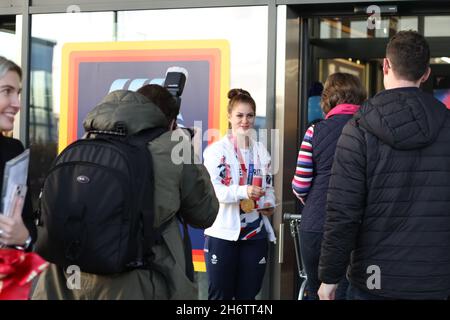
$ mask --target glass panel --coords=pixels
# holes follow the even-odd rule
[[[20,66],[21,64],[21,49],[22,33],[21,29],[22,25],[22,15],[0,15],[0,56],[2,56],[13,61]],[[19,138],[20,126],[20,112],[15,117],[14,129],[12,131],[4,134],[11,135],[16,138]]]
[[[228,42],[230,50],[230,81],[225,85],[231,88],[243,88],[249,91],[256,103],[256,128],[265,126],[266,104],[267,64],[267,46],[268,14],[267,7],[241,7],[237,8],[213,8],[139,11],[119,12],[118,17],[118,41],[174,40],[205,40],[224,39]],[[207,287],[206,274],[202,272],[197,272],[196,277],[199,287],[199,299],[207,299]],[[191,230],[191,238],[193,245],[193,249],[202,252],[203,246],[203,231]],[[194,256],[194,263],[196,270],[202,270],[204,263]],[[188,99],[181,105],[181,112],[184,117],[183,108],[189,109],[190,105]],[[221,99],[227,99],[223,95]],[[207,126],[203,125],[203,130]]]
[[[443,36],[447,37],[450,36],[450,16],[425,16],[424,19],[425,36],[428,37]]]
[[[0,15],[0,55],[15,62],[20,65],[21,59],[21,43],[22,31],[21,33],[22,16],[4,16]]]
[[[398,27],[398,31],[407,30],[411,30],[418,31],[418,17],[401,17],[401,19],[399,21]]]
[[[320,38],[325,39],[337,38],[341,38],[342,23],[341,22],[339,18],[336,18],[332,19],[321,19],[320,24]]]
[[[349,73],[359,78],[366,90],[367,96],[370,97],[384,89],[382,69],[382,59],[364,59],[350,58],[346,59],[337,58],[333,59],[319,59],[318,83],[324,84],[329,75],[336,72],[342,72]],[[309,93],[308,110],[308,121],[310,122],[316,119],[321,118],[322,114],[319,103],[320,99],[319,94],[312,94],[311,89]],[[315,96],[318,97],[314,99],[310,99]]]
[[[257,106],[257,126],[265,128],[267,71],[267,50],[268,10],[266,6],[258,7],[250,7],[131,11],[120,12],[47,14],[32,16],[30,124],[30,140],[32,144],[34,159],[31,164],[30,175],[33,195],[37,196],[42,185],[44,176],[57,153],[58,145],[61,91],[68,89],[62,86],[63,73],[62,56],[63,45],[75,42],[112,42],[137,41],[141,42],[163,40],[213,40],[226,41],[229,46],[230,62],[226,67],[230,74],[229,83],[224,83],[226,88],[237,87],[247,89],[255,99]],[[197,272],[196,276],[200,284],[199,298],[207,299],[206,274]],[[203,256],[202,243],[199,248],[191,234],[194,249],[202,253],[197,256]],[[133,81],[129,82],[121,86],[131,88]],[[127,77],[127,70],[121,69],[124,73],[123,78]],[[218,98],[227,101],[226,96],[222,96]]]
[[[359,38],[386,38],[391,36],[397,32],[403,30],[418,30],[418,17],[398,17],[392,16],[390,17],[381,17],[378,27],[372,30],[367,27],[371,25],[366,18],[356,17],[349,18],[345,17],[324,18],[320,19],[319,35],[321,39]]]
[[[433,81],[433,93],[435,97],[445,104],[448,109],[450,109],[450,76],[447,72],[447,75],[434,76]]]
[[[176,40],[225,39],[229,42],[231,54],[231,61],[230,88],[237,87],[247,89],[255,99],[257,107],[256,112],[258,117],[264,117],[266,112],[265,102],[266,98],[267,41],[268,21],[267,17],[268,13],[267,7],[242,7],[238,8],[212,8],[190,9],[134,11],[118,12],[118,41],[165,40]],[[210,28],[204,26],[215,26]]]
[[[359,60],[350,58],[346,59],[320,59],[320,66],[319,81],[323,83],[325,82],[328,76],[334,73],[339,72],[348,73],[353,75],[359,78],[363,84],[365,84],[366,74],[366,65]]]
[[[61,76],[61,60],[62,46],[67,42],[110,41],[114,39],[113,33],[114,29],[114,17],[112,12],[105,13],[81,13],[45,14],[32,16],[32,26],[30,80],[29,138],[32,157],[30,165],[30,189],[35,207],[46,172],[57,154],[58,138],[58,130],[60,110]]]
[[[368,37],[367,26],[367,21],[365,20],[361,21],[350,21],[350,29],[349,27],[350,34],[350,38],[366,38]]]

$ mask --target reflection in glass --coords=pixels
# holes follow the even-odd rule
[[[21,27],[22,20],[21,16],[9,15],[0,15],[0,56],[3,56],[13,61],[19,65],[21,64],[21,39],[22,35],[20,27]]]
[[[21,29],[22,21],[22,15],[0,15],[0,56],[3,56],[13,61],[21,67],[21,49],[22,33]],[[16,117],[13,132],[3,133],[16,138],[19,138],[20,134],[19,135],[20,129],[19,113]]]
[[[319,38],[324,39],[363,38],[385,38],[390,37],[399,31],[404,30],[418,30],[418,17],[404,17],[390,16],[388,17],[381,17],[379,24],[374,30],[369,27],[374,25],[370,23],[366,17],[344,17],[320,18],[320,27]]]
[[[268,6],[253,7],[156,10],[113,12],[92,12],[32,15],[32,22],[30,116],[29,136],[32,152],[30,175],[32,192],[35,202],[49,167],[56,156],[58,147],[58,129],[60,113],[61,78],[62,62],[62,48],[66,43],[81,42],[142,41],[157,40],[209,40],[224,39],[230,44],[230,82],[225,86],[243,88],[251,92],[257,104],[257,125],[265,128],[267,73]],[[200,273],[195,276],[201,281],[200,298],[206,298],[205,274]]]
[[[38,196],[48,170],[57,154],[58,144],[58,129],[60,108],[61,76],[61,56],[62,46],[68,42],[109,41],[113,40],[113,16],[111,12],[101,13],[81,13],[45,14],[32,16],[32,30],[30,68],[29,132],[29,139],[31,151],[31,157],[29,177],[30,181],[30,191],[32,196],[33,204],[37,205]]]
[[[264,126],[266,113],[267,51],[268,10],[266,6],[256,7],[201,8],[191,9],[156,10],[128,11],[118,12],[118,41],[172,40],[199,40],[226,39],[230,44],[231,59],[230,87],[246,88],[252,94],[257,106],[256,113],[259,118],[257,122]]]
[[[435,37],[439,36],[444,37],[449,37],[450,35],[450,16],[428,16],[424,17],[424,23],[425,37]]]

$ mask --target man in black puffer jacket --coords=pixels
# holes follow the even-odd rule
[[[419,88],[421,83],[427,80],[430,73],[428,44],[420,34],[412,31],[403,31],[396,34],[388,43],[383,68],[385,90],[366,102],[352,120],[345,126],[337,145],[327,199],[327,213],[319,267],[319,277],[322,283],[319,293],[320,299],[333,299],[336,285],[346,272],[350,283],[349,298],[358,299],[446,299],[450,293],[450,110],[432,96],[423,92]]]

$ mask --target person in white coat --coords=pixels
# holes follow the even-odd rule
[[[261,143],[252,138],[256,108],[255,101],[247,91],[240,89],[233,89],[229,91],[228,118],[231,130],[220,140],[210,145],[204,152],[204,163],[210,175],[220,205],[218,214],[213,225],[205,230],[205,258],[209,283],[208,292],[208,299],[213,300],[253,300],[260,290],[266,267],[268,256],[268,241],[275,242],[275,236],[268,217],[273,214],[275,202],[271,171],[271,157],[265,146]]]

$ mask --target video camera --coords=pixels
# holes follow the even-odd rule
[[[171,67],[167,69],[165,78],[163,86],[172,94],[176,101],[177,109],[178,113],[180,111],[181,101],[181,96],[183,92],[186,81],[188,77],[188,73],[187,70],[181,67]]]

